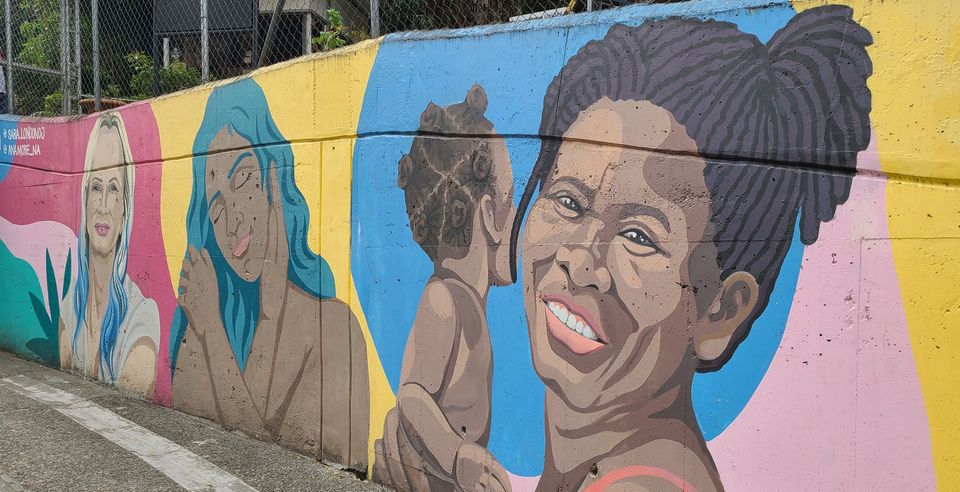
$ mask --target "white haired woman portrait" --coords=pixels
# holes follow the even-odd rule
[[[105,113],[98,117],[90,136],[85,157],[81,196],[81,218],[78,236],[78,259],[77,278],[67,295],[60,322],[60,367],[109,384],[115,384],[145,396],[152,396],[155,377],[159,331],[159,313],[155,301],[145,298],[137,286],[127,274],[127,260],[133,214],[133,196],[135,167],[123,121],[118,113]]]

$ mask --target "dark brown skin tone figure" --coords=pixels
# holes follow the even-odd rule
[[[524,273],[529,281],[525,296],[535,368],[546,384],[547,455],[539,490],[582,490],[591,484],[591,466],[599,473],[642,462],[681,477],[700,491],[721,490],[718,474],[698,429],[687,397],[699,360],[720,357],[735,330],[755,306],[757,283],[750,274],[741,271],[720,282],[709,221],[709,195],[704,182],[704,161],[694,155],[679,156],[627,148],[668,149],[695,153],[697,147],[669,112],[646,101],[611,101],[605,98],[581,114],[565,135],[556,166],[530,211],[524,234]],[[622,481],[609,490],[672,490],[668,481],[651,475]],[[698,316],[698,302],[710,304],[704,316]],[[606,141],[623,142],[625,147],[588,143]],[[572,315],[576,326],[583,325],[579,333],[568,325]],[[613,420],[629,422],[627,426],[612,425]]]
[[[260,282],[260,316],[245,369],[241,374],[220,318],[217,278],[208,251],[191,248],[182,268],[180,303],[189,322],[179,357],[173,391],[176,407],[193,414],[214,418],[229,428],[238,428],[257,436],[362,469],[366,467],[369,405],[365,343],[359,325],[346,304],[337,299],[321,299],[309,294],[288,279],[288,244],[276,163],[268,163],[273,200],[269,201],[261,179],[260,166],[246,139],[224,127],[211,144],[206,173],[206,195],[210,201],[209,213],[217,243],[228,264],[243,280]]]
[[[521,237],[519,220],[515,222],[512,242],[521,241],[525,304],[534,369],[545,385],[545,458],[539,491],[722,491],[722,482],[699,427],[691,399],[694,374],[721,368],[748,334],[767,304],[795,234],[806,245],[816,242],[821,224],[830,220],[848,196],[858,154],[869,144],[871,96],[866,81],[873,69],[866,51],[872,36],[853,20],[850,8],[829,5],[798,13],[765,44],[731,23],[679,18],[649,20],[637,26],[613,25],[603,39],[586,43],[565,65],[546,91],[540,134],[541,151],[519,206],[528,210]],[[810,171],[796,162],[830,167],[831,171]]]
[[[829,5],[798,13],[765,44],[730,23],[677,18],[647,21],[637,26],[613,26],[602,40],[586,43],[552,82],[545,97],[541,133],[562,138],[542,140],[541,153],[520,203],[523,209],[532,198],[522,235],[524,297],[534,368],[544,385],[546,449],[540,491],[723,491],[723,485],[694,414],[692,391],[694,374],[721,368],[749,333],[766,306],[795,234],[808,246],[817,240],[821,224],[830,220],[848,196],[857,156],[869,143],[871,95],[865,81],[873,69],[866,51],[872,36],[853,21],[850,8]],[[830,172],[806,170],[796,162],[832,167]],[[512,237],[519,238],[519,220]]]
[[[430,105],[423,119],[437,121],[440,132],[489,135],[472,139],[421,136],[400,163],[400,182],[407,190],[408,204],[414,236],[434,260],[434,271],[424,289],[404,355],[396,406],[386,417],[383,439],[377,443],[378,456],[373,479],[391,484],[399,490],[423,491],[440,490],[510,490],[509,476],[485,447],[489,436],[492,357],[486,314],[487,293],[491,286],[510,284],[509,253],[509,234],[514,215],[511,165],[504,139],[495,136],[491,125],[484,118],[479,126],[470,126],[471,118],[480,120],[487,101],[482,89],[475,85],[463,103],[444,109]],[[441,207],[418,216],[419,203]],[[439,235],[429,233],[439,215]],[[438,193],[448,178],[457,184]]]

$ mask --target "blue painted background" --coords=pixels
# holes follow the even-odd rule
[[[18,126],[19,118],[13,117],[4,117],[0,119],[0,181],[3,181],[9,170],[13,161],[13,149],[16,145],[15,132]]]
[[[356,288],[381,361],[392,388],[396,391],[403,353],[421,293],[433,267],[410,233],[402,191],[396,185],[397,162],[410,146],[420,115],[429,101],[444,106],[461,101],[473,83],[484,86],[490,103],[486,114],[500,134],[511,135],[507,142],[513,164],[515,196],[519,198],[540,148],[536,136],[546,87],[566,62],[586,41],[602,38],[613,23],[638,24],[649,18],[676,15],[731,21],[765,42],[795,14],[787,2],[758,0],[735,2],[718,0],[676,5],[640,6],[534,22],[472,29],[474,36],[461,36],[456,32],[388,36],[380,48],[369,81],[360,120],[354,158],[352,202],[352,267]],[[541,474],[544,448],[543,417],[543,387],[532,367],[522,299],[522,284],[491,290],[487,308],[494,355],[492,426],[489,448],[510,472],[528,477]],[[694,408],[706,439],[713,439],[735,419],[754,392],[775,354],[784,330],[800,268],[803,247],[796,239],[787,257],[769,305],[733,358],[718,372],[698,375],[694,382]]]

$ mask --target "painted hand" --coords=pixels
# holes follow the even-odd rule
[[[471,491],[481,491],[508,492],[512,490],[507,472],[485,447],[466,441],[459,446],[454,469],[456,483],[458,490]]]
[[[186,316],[190,326],[199,335],[203,338],[205,328],[208,324],[204,318],[210,314],[218,311],[211,306],[218,306],[219,300],[218,282],[212,262],[206,249],[199,251],[192,244],[188,249],[188,255],[183,262],[179,281],[180,291],[178,301]]]
[[[283,210],[283,201],[277,176],[276,163],[272,163],[270,170],[270,177],[271,201],[268,216],[268,234],[263,269],[261,276],[261,313],[264,318],[274,320],[278,319],[282,311],[286,296],[289,252]]]

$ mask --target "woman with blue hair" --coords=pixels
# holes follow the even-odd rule
[[[280,443],[362,469],[366,466],[369,399],[365,342],[358,323],[346,304],[336,298],[332,273],[326,262],[308,247],[309,208],[294,179],[294,154],[273,121],[263,90],[249,77],[212,90],[193,149],[193,189],[187,217],[188,246],[179,283],[179,305],[171,332],[171,361],[174,368],[174,404],[178,408]]]
[[[97,118],[89,139],[84,162],[85,168],[81,193],[82,214],[78,238],[78,264],[77,279],[67,296],[60,321],[60,347],[61,367],[148,396],[153,394],[159,333],[159,316],[156,302],[145,297],[127,273],[127,260],[133,213],[134,165],[123,121],[118,113],[105,113]]]

